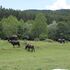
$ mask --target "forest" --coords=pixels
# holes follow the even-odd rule
[[[64,9],[52,11],[53,10],[36,10],[32,9],[28,10],[22,10],[24,11],[20,10],[9,9],[11,8],[8,9],[4,8],[1,6],[0,7],[0,39],[5,39],[10,36],[13,35],[17,35],[19,38],[20,39],[36,40],[44,40],[48,39],[57,40],[59,38],[64,38],[69,41],[70,41],[70,9]]]

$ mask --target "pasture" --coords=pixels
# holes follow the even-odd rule
[[[59,69],[57,68],[62,69],[66,69],[70,70],[70,43],[68,42],[64,44],[61,44],[57,42],[51,42],[37,41],[28,41],[35,46],[35,52],[29,52],[24,49],[25,47],[24,41],[21,41],[21,47],[19,48],[13,48],[13,46],[9,43],[6,41],[0,40],[0,70],[46,70]]]

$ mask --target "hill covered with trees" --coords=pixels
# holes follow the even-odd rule
[[[57,38],[62,38],[60,37],[67,39],[65,40],[70,40],[70,11],[69,9],[55,10],[57,11],[47,10],[23,10],[25,11],[10,9],[2,8],[2,6],[0,6],[0,38],[3,39],[4,39],[9,36],[14,34],[18,35],[20,39],[24,39],[26,38],[32,40],[33,40],[37,38],[41,39],[39,40],[45,40],[43,39],[49,38],[55,40],[59,39]]]

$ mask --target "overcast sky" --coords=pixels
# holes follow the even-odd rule
[[[0,5],[1,5],[6,8],[9,8],[21,10],[33,9],[46,10],[51,10],[64,9],[70,9],[70,0],[0,0]]]

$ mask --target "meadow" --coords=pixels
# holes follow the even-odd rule
[[[21,45],[20,49],[19,47],[18,49],[16,45],[16,48],[12,48],[14,47],[7,41],[0,40],[0,70],[46,70],[59,69],[57,68],[62,69],[66,69],[70,70],[70,42],[67,42],[63,44],[61,44],[57,42],[53,42],[39,41],[26,41],[29,42],[31,45],[32,43],[35,47],[35,52],[31,52],[27,51],[23,48],[25,48],[25,41],[20,41]]]

